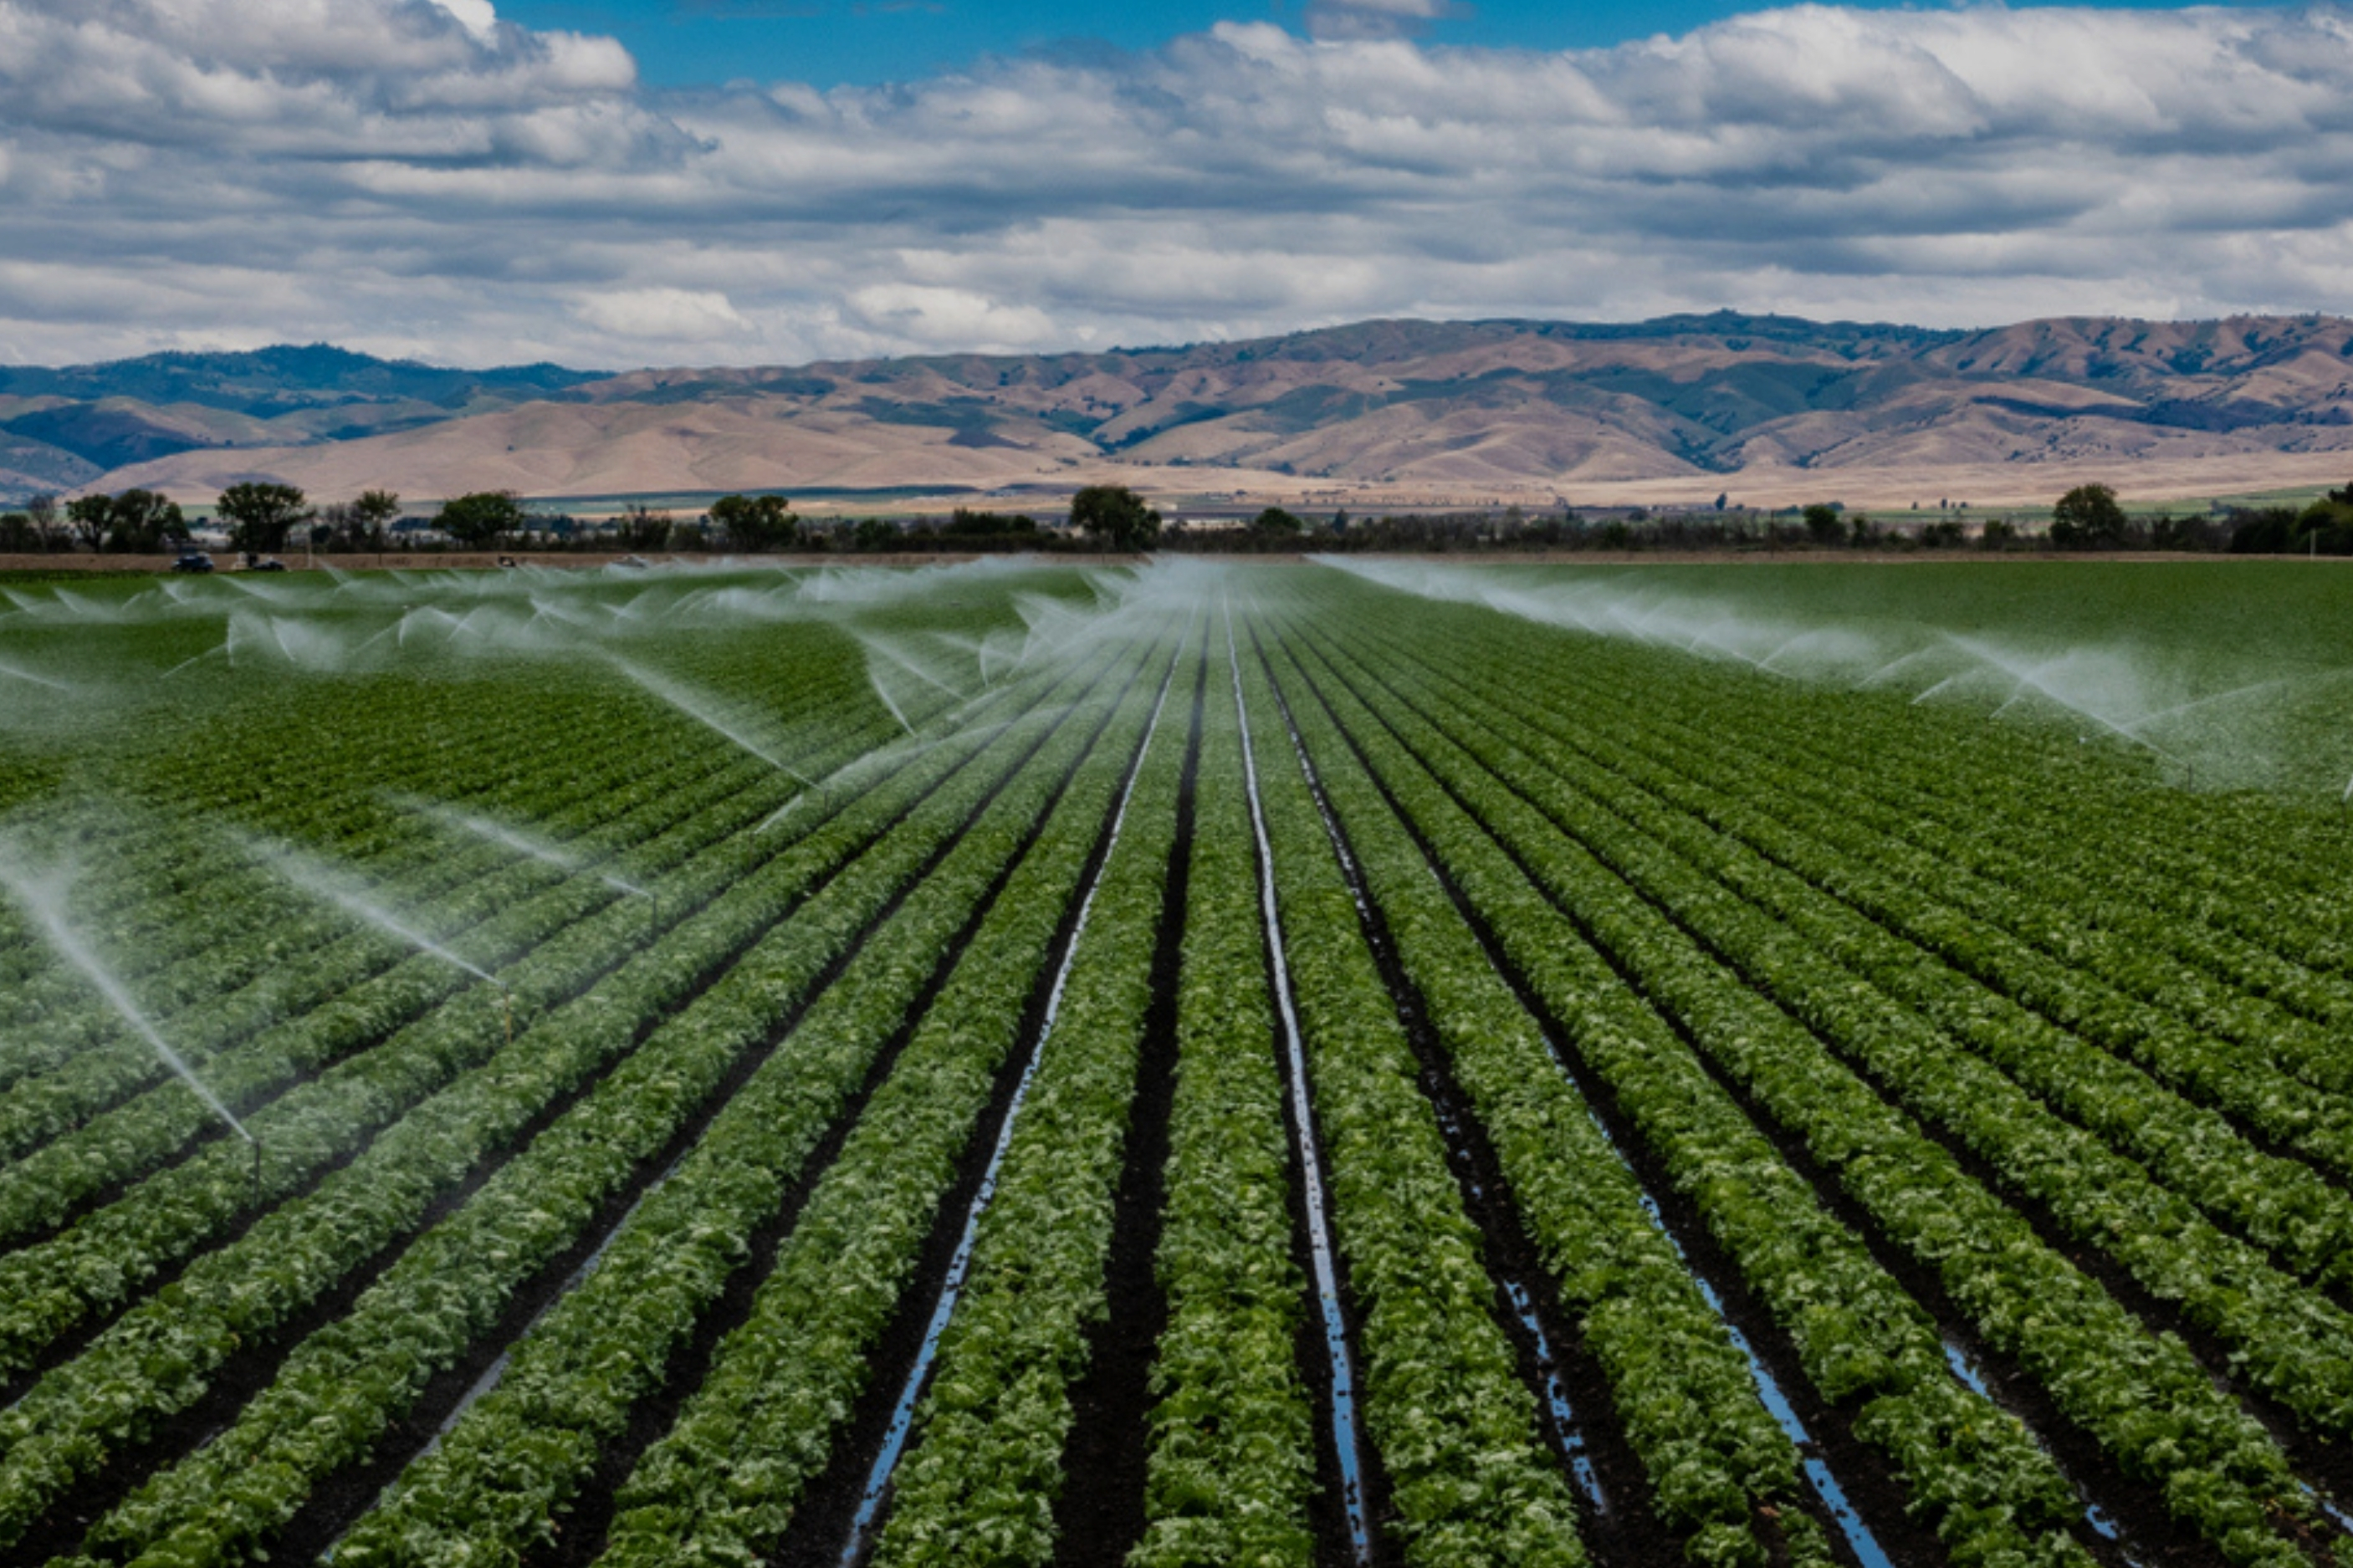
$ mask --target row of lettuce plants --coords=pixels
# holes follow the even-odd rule
[[[737,889],[776,853],[722,803],[634,851],[631,869],[665,876],[661,913],[671,932],[652,944],[639,905],[604,900],[599,912],[554,934],[499,975],[506,992],[494,997],[484,986],[457,986],[452,999],[372,1049],[340,1060],[247,1121],[267,1149],[257,1194],[246,1145],[219,1142],[139,1184],[50,1239],[0,1257],[0,1371],[21,1372],[51,1342],[143,1292],[151,1281],[250,1215],[254,1204],[294,1195],[424,1099],[491,1058],[505,1041],[509,1005],[527,1031],[541,1015],[577,1005],[584,993],[623,963],[634,963],[643,1004],[658,1008],[692,984],[702,969],[677,963],[676,929],[715,899],[728,952],[751,940],[777,888]],[[199,1136],[216,1131],[211,1113],[189,1094],[145,1097],[0,1175],[0,1226],[17,1236],[54,1222],[71,1204],[148,1168]],[[349,1035],[376,1023],[370,1011],[332,1006],[271,1037],[269,1053],[256,1053],[216,1079],[221,1093],[243,1107],[253,1083],[282,1082],[301,1069],[292,1064],[337,1058]],[[765,782],[745,796],[756,808],[777,785]],[[706,928],[702,952],[718,952]],[[515,921],[543,918],[528,906]],[[446,984],[448,968],[426,973]]]
[[[51,1226],[75,1205],[125,1181],[128,1190],[58,1233],[0,1256],[0,1369],[17,1373],[57,1341],[142,1294],[156,1278],[203,1249],[263,1204],[292,1197],[417,1104],[506,1048],[509,1007],[526,1036],[543,1016],[566,1006],[649,943],[641,906],[587,894],[594,913],[565,925],[498,973],[503,992],[429,971],[418,979],[447,999],[405,1027],[362,1006],[331,1005],[224,1063],[215,1079],[264,1146],[258,1190],[248,1145],[216,1137],[174,1165],[172,1155],[220,1131],[213,1113],[192,1095],[158,1093],[137,1100],[0,1174],[0,1224],[19,1237]],[[671,927],[759,867],[767,851],[743,836],[718,838],[698,827],[645,846],[638,862],[669,872]],[[501,918],[501,924],[542,922],[579,913],[577,898],[553,897]],[[352,1055],[335,1048],[357,1031],[375,1032],[390,1030],[383,1044]],[[256,1110],[250,1102],[330,1061],[332,1065]]]
[[[1939,1534],[1957,1563],[2082,1563],[2082,1553],[2065,1531],[2079,1511],[2070,1490],[2043,1450],[2017,1421],[1954,1379],[1934,1322],[1852,1232],[1838,1223],[1660,1015],[1631,992],[1612,964],[1452,793],[1342,685],[1327,679],[1315,683],[1387,791],[1526,984],[1686,1197],[1785,1335],[1815,1393],[1851,1422],[1855,1437],[1880,1451],[1910,1493],[1912,1509]]]
[[[1467,740],[1496,776],[1540,809],[1757,988],[1782,1002],[1797,1023],[1758,1012],[1757,1027],[1801,1037],[1800,1023],[1872,1076],[1914,1113],[1971,1150],[2012,1190],[2043,1205],[2077,1243],[2101,1249],[2142,1287],[2228,1345],[2237,1372],[2321,1434],[2339,1436],[2353,1420],[2353,1318],[2276,1269],[2247,1245],[2221,1233],[2140,1168],[2050,1112],[2002,1073],[1966,1051],[1880,987],[1882,976],[1904,972],[1905,957],[1846,966],[1786,910],[1724,897],[1744,854],[1702,826],[1677,833],[1672,819],[1652,826],[1653,838],[1618,821],[1595,797],[1578,798],[1566,786],[1578,770],[1560,748],[1541,763],[1514,745],[1504,724],[1488,717]],[[1629,790],[1614,796],[1620,813],[1633,814]],[[2262,1174],[2247,1174],[2249,1194],[2261,1194]]]
[[[121,974],[159,1014],[267,970],[269,961],[206,920],[225,867],[233,863],[211,827],[226,813],[243,822],[264,814],[276,832],[300,835],[347,858],[430,874],[435,858],[422,824],[392,820],[377,800],[355,804],[337,786],[364,777],[375,788],[375,772],[343,776],[328,768],[296,798],[265,804],[253,797],[237,727],[208,731],[207,752],[170,770],[174,811],[161,815],[82,795],[54,798],[17,816],[17,831],[70,852],[81,874],[73,900],[76,921],[112,955]],[[78,1017],[95,1029],[111,1025],[76,980],[49,962],[47,949],[10,910],[4,984],[0,984],[0,1085],[43,1058],[19,1032],[28,1022],[60,1023]],[[441,796],[480,789],[484,770],[498,777],[522,762],[543,768],[556,749],[522,704],[508,702],[501,713],[513,721],[491,736],[489,748],[459,753],[436,750],[421,760],[433,766],[426,788]],[[434,699],[423,689],[386,690],[380,722],[391,733],[409,729]],[[303,897],[291,888],[257,888],[278,900],[268,908],[281,919],[303,913]]]
[[[1914,819],[1937,822],[1937,837],[1977,837],[2003,847],[2029,864],[2051,865],[2053,855],[2091,885],[2109,885],[2184,922],[2213,924],[2342,986],[2353,978],[2353,946],[2327,917],[2336,895],[2325,870],[2341,853],[2334,823],[2308,811],[2258,799],[2180,793],[2118,769],[2093,749],[2021,742],[1968,720],[1896,705],[1871,713],[1844,693],[1810,693],[1715,671],[1662,685],[1629,652],[1579,647],[1577,659],[1555,666],[1611,670],[1614,700],[1640,704],[1658,694],[1660,715],[1680,714],[1702,734],[1737,735],[1738,746],[1822,777],[1855,778],[1862,795],[1886,796]]]
[[[47,1374],[0,1418],[0,1542],[16,1538],[69,1487],[199,1399],[240,1342],[261,1340],[409,1231],[486,1160],[496,1158],[551,1105],[641,1054],[648,1025],[693,1001],[721,968],[734,981],[722,1005],[742,991],[779,1016],[789,1004],[788,978],[811,975],[848,945],[911,875],[981,808],[1002,775],[1057,731],[1061,713],[1038,710],[976,745],[997,765],[965,771],[960,747],[944,746],[780,855],[741,875],[709,904],[586,994],[539,1020],[505,1050],[424,1101],[309,1194],[269,1211],[234,1243],[191,1264],[169,1287],[115,1323],[79,1357]],[[344,1117],[322,1115],[312,1135],[324,1151],[336,1148]],[[233,1168],[221,1174],[231,1214],[244,1185]],[[179,1245],[168,1217],[157,1215],[155,1247]],[[673,1033],[681,1051],[708,1043],[691,1026]],[[96,1271],[74,1283],[93,1289]]]
[[[979,1563],[1041,1565],[1055,1558],[1054,1507],[1068,1483],[1062,1462],[1074,1419],[1071,1385],[1086,1370],[1088,1330],[1108,1314],[1105,1277],[1154,976],[1146,961],[1157,942],[1190,736],[1189,708],[1208,668],[1198,642],[1180,668],[1166,721],[1139,775],[1124,827],[1086,912],[1058,1011],[975,1238],[969,1272],[944,1332],[907,1447],[892,1479],[887,1517],[872,1558],[878,1568]]]
[[[2043,1385],[2059,1409],[2110,1453],[2126,1475],[2162,1488],[2167,1506],[2237,1563],[2303,1561],[2281,1527],[2310,1516],[2285,1459],[2260,1426],[2215,1386],[2179,1341],[2150,1332],[2067,1259],[2040,1240],[2028,1222],[1969,1177],[1953,1158],[1820,1044],[1724,967],[1602,862],[1453,744],[1406,712],[1384,714],[1544,888],[1787,1135],[1804,1145],[1893,1243],[1937,1274],[1987,1344],[2012,1357]]]
[[[450,857],[445,833],[427,846],[465,877],[462,894],[438,909],[433,931],[487,968],[512,961],[532,944],[530,918],[468,930],[490,913],[507,911],[531,892],[556,889],[572,900],[609,896],[608,864],[651,880],[676,855],[664,835],[685,822],[708,838],[766,812],[799,788],[790,777],[729,748],[715,763],[706,748],[671,746],[617,789],[577,778],[560,758],[541,783],[551,816],[532,816],[534,830],[562,844],[586,822],[569,847],[591,866],[573,876],[492,844],[491,865],[477,865],[471,851]],[[242,906],[213,912],[211,928],[271,933],[250,947],[277,956],[283,979],[224,998],[220,1006],[163,1021],[177,1052],[202,1068],[210,1086],[242,1114],[265,1100],[275,1079],[248,1088],[248,1069],[233,1060],[216,1060],[224,1048],[273,1025],[296,1033],[292,1059],[314,1066],[373,1042],[470,982],[461,970],[371,928],[337,942],[333,932],[353,921],[312,901],[300,922],[271,922]],[[87,1051],[51,1077],[16,1085],[0,1113],[0,1145],[19,1152],[132,1088],[165,1077],[155,1051],[141,1041],[132,1048]],[[36,1203],[54,1210],[136,1168],[117,1131],[100,1127],[88,1140],[107,1152],[101,1164],[71,1149],[16,1184],[43,1194]],[[829,739],[814,761],[819,768],[849,760],[898,730],[870,720]],[[398,910],[417,909],[403,885],[370,896]],[[179,1108],[177,1122],[201,1128],[206,1119],[193,1101]],[[606,747],[607,766],[628,766]],[[0,1220],[0,1238],[22,1234]],[[259,1042],[266,1059],[276,1040]],[[165,1095],[182,1093],[166,1079]]]
[[[1699,742],[1670,742],[1652,716],[1627,710],[1628,742],[1705,782],[1706,788],[1773,800],[1775,815],[1834,848],[1837,891],[1984,981],[2058,1022],[2119,1048],[2138,1038],[2149,1058],[2186,1082],[2213,1081],[2238,1089],[2238,1104],[2262,1102],[2263,1081],[2285,1075],[2298,1080],[2281,1089],[2291,1114],[2317,1119],[2331,1136],[2323,1147],[2342,1171],[2352,1147],[2353,1047],[2322,1023],[2162,953],[2149,928],[2189,934],[2200,929],[2194,921],[2150,918],[2142,890],[2100,897],[2083,890],[2087,879],[2043,864],[2044,876],[2018,885],[1990,884],[1953,863],[1948,833],[1933,847],[1860,822],[1870,796],[1861,792],[1824,804],[1809,799],[1818,770],[1775,763]],[[2327,994],[2341,986],[2296,969],[2307,1011],[2328,1016]],[[2111,860],[2135,858],[2120,839],[2105,845]],[[1555,710],[1553,726],[1565,730],[1567,716]]]
[[[2353,1086],[2353,1050],[2343,1045],[2341,1030],[2353,1021],[2353,977],[2307,967],[2213,921],[2217,899],[2190,896],[2141,867],[2139,823],[2079,814],[2064,836],[2042,836],[2029,850],[1972,832],[1954,817],[1983,811],[1934,789],[1901,788],[1900,769],[1854,770],[1826,758],[1808,757],[1800,767],[1782,758],[1707,745],[1694,728],[1662,725],[1654,713],[1639,732],[1642,745],[1676,767],[1769,788],[1811,827],[1976,917],[1996,923],[2052,958],[2085,970],[2198,1026],[2271,1054],[2279,1037],[2293,1044],[2286,1061],[2316,1087],[2340,1090]],[[1694,704],[1694,718],[1721,735],[1727,717],[1719,704]]]
[[[726,1266],[856,1091],[883,1046],[1003,869],[1041,826],[1102,734],[1123,758],[1132,749],[1136,689],[1123,683],[1043,747],[858,952],[858,957],[720,1110],[675,1175],[638,1208],[591,1277],[542,1321],[493,1393],[475,1405],[388,1507],[343,1540],[338,1562],[440,1562],[461,1542],[466,1554],[518,1553],[588,1474],[600,1439],[616,1434],[725,1279]],[[351,1314],[306,1340],[233,1426],[180,1465],[155,1476],[90,1531],[90,1547],[105,1561],[158,1563],[233,1563],[293,1517],[322,1479],[365,1457],[438,1371],[479,1345],[523,1284],[585,1238],[603,1207],[644,1178],[746,1053],[761,1049],[852,934],[820,938],[803,913],[789,943],[765,943],[608,1076],[357,1300]],[[1026,974],[984,925],[966,958],[1018,993]],[[1083,784],[1067,797],[1084,821],[1090,792]],[[965,1017],[977,1033],[987,1016],[968,1006]],[[1114,721],[1122,689],[1130,718]]]
[[[1357,911],[1261,666],[1242,665],[1244,744],[1255,751],[1284,952],[1295,986],[1319,1141],[1329,1163],[1335,1231],[1346,1262],[1362,1352],[1366,1429],[1390,1481],[1391,1531],[1410,1563],[1577,1564],[1586,1562],[1569,1484],[1537,1433],[1535,1401],[1496,1315],[1496,1291],[1462,1201],[1398,1014],[1359,930]]]
[[[298,1013],[352,982],[407,956],[408,949],[376,931],[346,934],[350,922],[217,843],[217,803],[197,777],[180,780],[171,821],[151,816],[103,861],[111,885],[117,851],[137,852],[145,840],[178,841],[193,836],[189,813],[204,812],[200,858],[147,867],[140,881],[153,897],[93,918],[76,897],[77,924],[124,970],[126,979],[186,1058],[200,1062],[216,1043]],[[529,701],[515,694],[501,706],[502,744],[495,752],[426,751],[439,768],[395,770],[434,799],[478,798],[494,789],[500,811],[523,815],[561,842],[586,823],[607,819],[636,804],[695,786],[740,761],[731,748],[650,746],[627,729],[593,756],[581,759],[530,722]],[[332,759],[316,759],[311,784],[292,802],[270,802],[268,830],[363,870],[398,907],[414,908],[472,879],[496,873],[523,888],[561,875],[543,864],[520,864],[497,846],[469,843],[453,851],[448,837],[373,796],[386,771],[376,758],[362,772],[338,772]],[[0,1075],[10,1079],[99,1056],[154,1074],[155,1056],[71,976],[51,973],[39,978],[50,990],[37,1028],[11,1028],[0,1051]],[[814,673],[787,695],[796,709],[839,684]],[[810,716],[838,728],[855,710],[838,694]],[[158,973],[142,971],[141,954],[173,955]],[[222,910],[225,886],[252,908]],[[177,919],[155,927],[160,910],[175,907]],[[401,704],[384,725],[397,730]]]
[[[777,1547],[871,1379],[875,1346],[915,1283],[922,1257],[987,1108],[1026,1045],[1028,1016],[1056,941],[1150,732],[1157,727],[1175,665],[1160,681],[1138,688],[1128,721],[1072,784],[1056,816],[1039,835],[913,1034],[892,1077],[876,1091],[786,1236],[743,1322],[719,1344],[707,1376],[685,1401],[671,1429],[645,1452],[619,1490],[602,1562],[618,1564],[753,1561]]]
[[[244,990],[161,1024],[175,1049],[239,1114],[262,1103],[286,1078],[252,1078],[245,1058],[270,1056],[290,1030],[321,1044],[290,1053],[296,1073],[373,1043],[473,981],[462,968],[383,933],[349,935],[354,917],[314,903],[299,920],[272,921],[231,895],[220,900],[214,918],[251,931],[268,931],[289,983]],[[572,919],[582,918],[620,895],[597,870],[567,874],[536,858],[519,865],[507,850],[490,864],[476,864],[470,853],[454,857],[465,875],[428,906],[371,884],[370,897],[414,921],[430,908],[427,929],[485,969],[509,964]],[[185,1095],[154,1050],[142,1040],[134,1050],[97,1047],[10,1089],[0,1112],[0,1157],[18,1159],[87,1124],[139,1090]],[[732,830],[749,805],[746,794],[777,792],[779,776],[736,773],[690,790],[649,788],[640,803],[607,802],[640,837],[651,838],[715,805],[709,816],[716,831]],[[87,1184],[97,1173],[69,1153],[58,1168]],[[79,1200],[45,1180],[40,1184],[68,1203]],[[521,915],[560,906],[572,913]]]
[[[2145,1073],[1938,962],[1835,895],[1847,886],[1876,876],[1870,866],[1809,842],[1790,826],[1804,820],[1779,795],[1770,814],[1746,804],[1754,794],[1691,783],[1630,754],[1620,742],[1625,731],[1596,716],[1583,725],[1575,743],[1612,770],[1601,773],[1567,751],[1567,737],[1519,729],[1501,692],[1491,692],[1492,704],[1472,709],[1489,731],[1545,752],[1546,778],[1575,785],[1588,800],[1679,851],[1782,922],[1791,933],[1999,1066],[2042,1100],[2148,1168],[2166,1185],[2271,1251],[2287,1269],[2341,1286],[2353,1267],[2353,1201],[2303,1164],[2258,1152],[2223,1117],[2154,1083]],[[1421,701],[1427,717],[1462,700],[1463,687],[1456,682],[1442,699]],[[1756,852],[1728,853],[1727,842]]]
[[[1428,606],[1445,613],[1445,634],[1470,661],[1542,668],[1566,715],[1590,700],[1680,728],[1723,759],[1751,755],[1775,759],[1812,780],[1834,810],[1852,799],[1882,801],[1915,832],[1930,829],[1936,848],[1960,838],[1999,845],[2030,867],[2064,867],[2089,885],[2110,886],[2186,925],[2209,924],[2342,983],[2353,973],[2353,946],[2328,914],[2337,896],[2328,871],[2343,847],[2332,817],[2262,799],[2179,792],[2116,765],[2100,748],[2052,743],[2042,734],[1983,722],[1976,714],[1808,685],[1568,634],[1473,610]],[[1672,678],[1662,679],[1662,659],[1672,659]]]
[[[1265,950],[1233,687],[1213,677],[1206,688],[1177,995],[1178,1062],[1172,1104],[1162,1233],[1154,1271],[1168,1306],[1152,1371],[1143,1540],[1129,1555],[1130,1568],[1307,1568],[1316,1552],[1309,1506],[1316,1486],[1314,1409],[1296,1350],[1307,1312],[1307,1282],[1293,1253],[1292,1184]]]
[[[1789,1561],[1826,1560],[1810,1515],[1785,1512],[1795,1501],[1799,1453],[1762,1405],[1743,1358],[1677,1252],[1643,1208],[1643,1194],[1555,1060],[1538,1026],[1519,1005],[1360,765],[1341,750],[1344,742],[1319,699],[1278,667],[1319,779],[1446,1052],[1495,1152],[1515,1205],[1588,1348],[1605,1372],[1616,1414],[1651,1484],[1653,1511],[1685,1541],[1685,1556],[1706,1564],[1761,1563],[1773,1555],[1778,1536]]]
[[[1587,667],[1613,663],[1606,657],[1557,663],[1543,707],[1556,722],[1597,710],[1634,720],[1639,744],[1715,784],[1746,777],[1858,844],[1898,840],[1926,858],[1911,861],[1927,875],[1921,885],[2001,923],[2052,956],[2081,966],[2263,1050],[2274,1029],[2353,1022],[2353,979],[2336,970],[2316,971],[2218,921],[2230,901],[2146,864],[2152,848],[2132,796],[2091,810],[2077,798],[2060,823],[2037,817],[2014,844],[2000,830],[2024,808],[2014,787],[1981,790],[1957,777],[1950,746],[1890,756],[1890,742],[1911,728],[1865,702],[1809,711],[1799,726],[1778,721],[1782,688],[1759,679],[1728,692],[1705,680],[1644,683],[1639,692]],[[1523,663],[1535,652],[1535,634],[1487,626],[1479,645],[1488,658]],[[2259,901],[2237,912],[2270,928],[2295,921],[2294,910],[2280,908],[2277,879],[2262,877],[2250,884]],[[2323,1087],[2345,1086],[2349,1055],[2340,1044],[2329,1061]],[[1978,878],[2001,881],[2013,896],[1974,899]]]

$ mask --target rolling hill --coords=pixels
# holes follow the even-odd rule
[[[198,500],[241,478],[279,478],[330,498],[381,484],[417,498],[492,488],[572,498],[773,489],[848,501],[876,490],[1018,497],[1113,478],[1171,496],[1413,500],[1695,500],[1724,492],[1760,504],[1837,495],[1861,503],[2045,498],[2086,477],[2151,497],[2310,483],[2353,477],[2353,321],[2315,315],[2169,323],[2084,317],[1954,331],[1719,313],[1630,323],[1378,321],[1257,341],[1079,354],[935,356],[775,368],[665,369],[600,377],[546,366],[475,373],[397,365],[323,348],[155,359],[68,372],[0,371],[0,463],[16,485],[147,485]]]

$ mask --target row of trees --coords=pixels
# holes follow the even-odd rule
[[[804,521],[780,494],[729,494],[691,522],[637,504],[603,526],[531,513],[512,491],[478,492],[448,500],[431,518],[403,519],[396,493],[370,489],[353,500],[317,507],[295,486],[249,481],[224,489],[215,510],[233,549],[277,553],[298,541],[319,550],[383,552],[397,532],[427,530],[474,551],[522,546],[728,552],[1069,549],[1077,544],[1029,517],[959,509],[944,522],[905,524],[878,518],[833,523]],[[1958,548],[1971,542],[1961,521],[1944,517],[1916,527],[1887,526],[1832,501],[1772,515],[1716,508],[1653,516],[1638,508],[1602,516],[1490,511],[1314,521],[1269,506],[1240,529],[1173,530],[1136,492],[1121,486],[1092,486],[1072,496],[1069,521],[1085,547],[1137,552],[1165,546],[1196,550],[1453,550],[1483,548],[1746,549],[1809,545],[1818,548]],[[2134,518],[2107,485],[2087,484],[2062,495],[2039,537],[2001,518],[1984,522],[1975,542],[1989,550],[2040,545],[2073,552],[2125,549],[2353,554],[2353,484],[2306,507]],[[162,494],[137,489],[65,500],[43,495],[0,517],[0,552],[81,550],[148,554],[187,545],[192,531],[180,507]]]

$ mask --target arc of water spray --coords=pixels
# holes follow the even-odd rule
[[[579,873],[592,869],[578,853],[509,824],[437,803],[408,797],[394,796],[395,803],[440,824],[496,844],[569,873]],[[660,902],[650,890],[614,873],[600,870],[594,872],[604,884],[624,895],[649,900],[649,939],[659,931]]]
[[[749,754],[814,789],[814,781],[751,740],[716,713],[702,696],[615,655],[610,660],[619,672],[659,699],[713,731]]]
[[[394,805],[438,823],[568,872],[585,872],[592,869],[586,859],[571,848],[550,841],[514,825],[443,804],[405,795],[387,796]],[[628,896],[649,897],[646,889],[611,872],[597,871],[594,873],[607,886]]]
[[[258,1202],[260,1191],[262,1142],[203,1080],[164,1037],[122,984],[66,917],[65,891],[72,878],[69,867],[54,866],[45,874],[33,874],[9,859],[0,858],[0,883],[33,921],[55,953],[87,979],[124,1022],[154,1050],[166,1068],[185,1083],[206,1107],[252,1150],[254,1194]]]
[[[491,985],[501,995],[506,1037],[511,1045],[514,1034],[513,991],[505,982],[422,933],[369,897],[344,876],[284,846],[249,846],[266,865],[293,885],[330,901],[364,922],[374,925],[430,956],[454,965]]]
[[[0,663],[0,674],[28,683],[60,692],[71,692],[74,689],[68,683],[30,671],[10,664]]]
[[[284,846],[252,845],[257,858],[288,882],[333,904],[356,918],[438,959],[449,963],[502,990],[503,983],[480,966],[450,951],[376,902],[344,875]]]

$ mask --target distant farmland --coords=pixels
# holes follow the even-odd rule
[[[2327,563],[1462,569],[1383,563],[1082,570],[1009,560],[918,571],[670,568],[0,584],[0,1560],[83,1564],[2353,1564],[2353,851],[2348,589]]]

